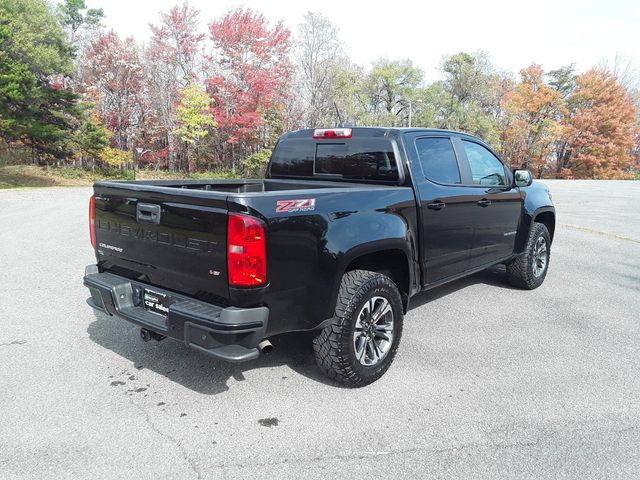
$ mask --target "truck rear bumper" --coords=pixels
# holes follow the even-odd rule
[[[107,272],[100,273],[97,265],[90,265],[85,268],[84,285],[88,287],[91,295],[86,301],[90,306],[111,316],[116,316],[156,333],[182,341],[188,346],[210,356],[232,362],[240,362],[252,360],[259,356],[258,343],[264,339],[268,323],[269,311],[268,307],[242,308],[217,306]],[[168,308],[165,316],[145,309],[143,298],[145,290],[161,295]]]

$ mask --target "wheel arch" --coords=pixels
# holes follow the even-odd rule
[[[376,249],[369,251],[364,250],[353,254],[344,262],[344,266],[341,270],[341,276],[350,271],[355,270],[366,270],[384,274],[391,278],[399,289],[402,300],[404,313],[406,313],[409,299],[411,295],[413,282],[410,255],[401,247],[397,245],[394,246],[389,245],[385,246],[380,246]]]
[[[545,207],[540,207],[531,213],[525,212],[522,218],[522,222],[519,229],[516,239],[514,253],[519,254],[523,252],[527,243],[531,229],[535,223],[543,223],[549,231],[551,241],[553,241],[555,230],[556,220],[555,209],[551,206],[543,206]]]
[[[543,210],[535,214],[533,218],[533,223],[540,223],[544,224],[549,232],[551,243],[553,243],[556,221],[555,216],[555,212],[552,210]]]

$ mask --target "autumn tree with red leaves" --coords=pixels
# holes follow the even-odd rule
[[[289,59],[290,32],[281,22],[270,28],[262,14],[240,8],[230,12],[225,17],[210,24],[209,30],[214,47],[213,60],[219,64],[220,73],[207,79],[207,88],[214,102],[213,108],[221,150],[220,158],[227,158],[231,145],[231,156],[247,156],[272,143],[274,136],[282,131],[283,114],[288,96],[293,67]]]
[[[133,39],[129,38],[122,40],[115,32],[111,31],[99,37],[90,44],[84,54],[81,84],[81,90],[84,95],[95,103],[101,121],[112,133],[112,143],[114,147],[123,150],[132,148],[130,141],[132,135],[140,122],[142,110],[142,96],[144,85],[144,70],[140,61],[138,49]]]
[[[199,26],[199,10],[192,8],[186,2],[179,6],[174,6],[166,13],[161,13],[161,22],[159,26],[149,25],[152,32],[152,39],[149,54],[154,60],[163,62],[167,72],[171,74],[172,79],[182,88],[186,87],[189,82],[197,77],[198,57],[202,41],[206,38],[204,33],[197,33]]]
[[[180,6],[175,6],[166,13],[161,13],[161,21],[158,26],[150,25],[152,36],[146,59],[148,92],[147,100],[151,116],[157,118],[159,125],[156,133],[160,134],[167,157],[169,170],[176,170],[182,159],[182,166],[186,168],[188,162],[183,154],[185,149],[175,132],[178,126],[176,108],[179,101],[179,91],[197,79],[198,67],[202,42],[206,35],[198,33],[199,11],[190,7],[186,2]]]

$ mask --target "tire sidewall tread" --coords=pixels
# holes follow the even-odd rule
[[[549,268],[551,253],[551,243],[549,231],[544,224],[535,222],[532,225],[524,252],[506,265],[508,282],[517,287],[530,290],[537,288],[544,282]],[[535,243],[541,236],[545,238],[547,249],[547,262],[544,271],[541,276],[536,277],[533,272],[533,258]]]
[[[321,330],[313,342],[315,356],[319,367],[330,378],[337,382],[350,387],[359,387],[367,385],[378,379],[387,371],[395,356],[401,338],[403,314],[401,296],[395,283],[388,277],[380,273],[363,270],[355,270],[345,273],[342,279],[336,303],[335,313],[330,324]],[[392,306],[394,318],[394,338],[389,351],[386,356],[379,364],[369,367],[362,365],[355,357],[353,338],[356,318],[365,302],[373,296],[384,296]]]

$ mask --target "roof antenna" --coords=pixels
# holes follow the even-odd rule
[[[334,107],[336,111],[339,121],[339,125],[337,126],[341,127],[343,125],[343,121],[338,108],[337,105],[337,104],[334,100]]]

